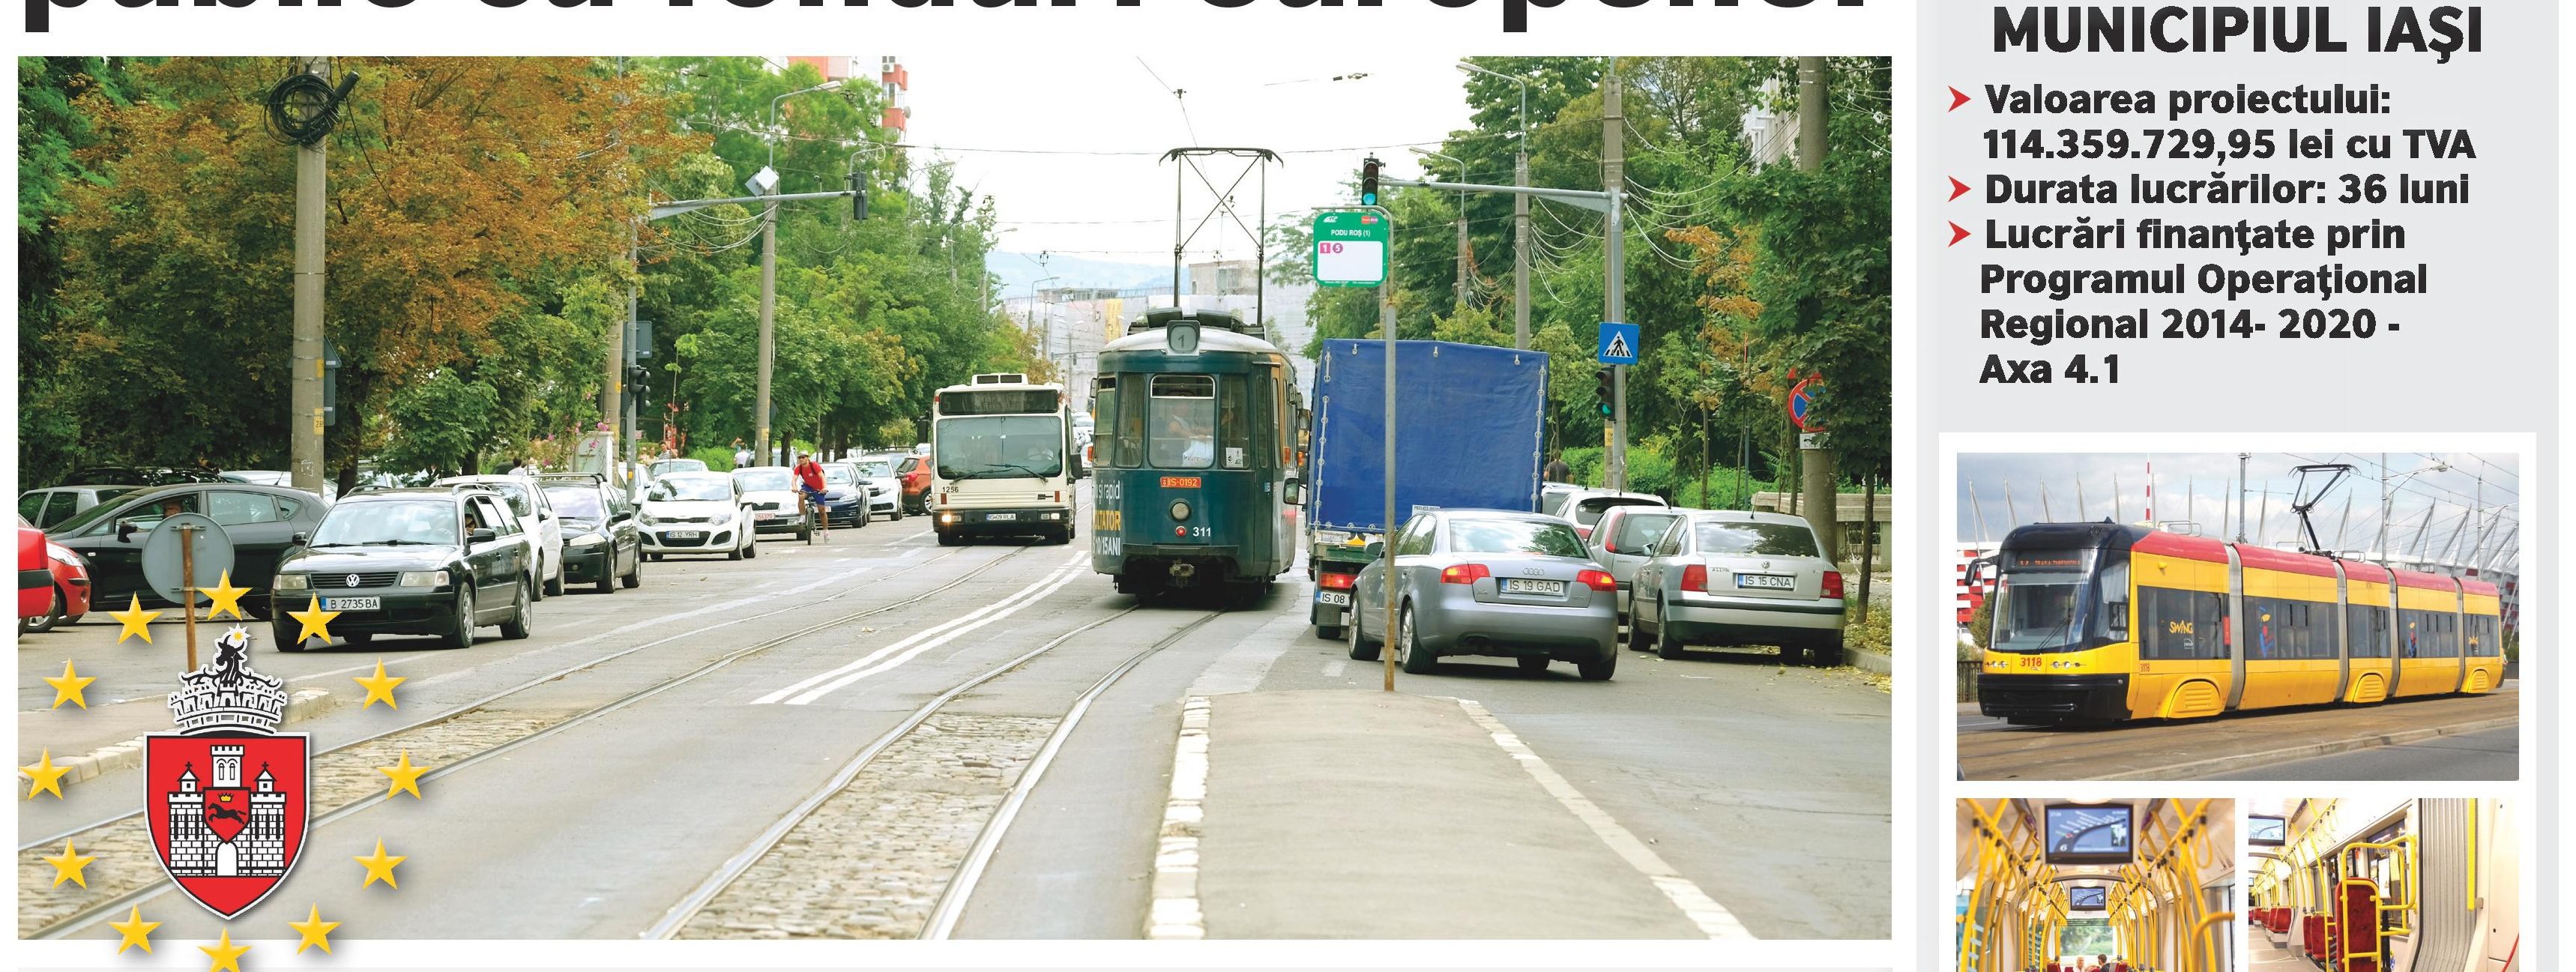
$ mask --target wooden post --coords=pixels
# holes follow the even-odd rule
[[[182,581],[181,590],[186,622],[186,672],[193,672],[197,669],[194,602],[196,594],[193,567],[193,534],[197,531],[196,527],[183,523],[179,527],[182,562]]]

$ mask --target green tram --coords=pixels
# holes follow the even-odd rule
[[[1294,563],[1298,550],[1304,406],[1290,359],[1254,326],[1227,312],[1160,308],[1131,319],[1126,333],[1099,352],[1093,403],[1097,434],[1093,448],[1095,491],[1091,557],[1096,572],[1113,576],[1117,590],[1147,601],[1182,590],[1201,589],[1238,604],[1257,600]]]

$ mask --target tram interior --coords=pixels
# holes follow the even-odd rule
[[[2512,972],[2519,969],[2522,826],[2519,801],[2485,798],[2292,798],[2247,801],[2246,833],[2254,865],[2249,883],[2249,938],[2253,972]]]
[[[2238,969],[2235,932],[2237,820],[2232,800],[2202,798],[2101,800],[2032,797],[2005,799],[1960,799],[1956,806],[1956,969],[1971,972],[2230,972]]]

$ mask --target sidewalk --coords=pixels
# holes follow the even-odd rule
[[[1157,915],[1198,914],[1209,938],[1707,938],[1708,932],[1634,862],[1636,851],[1614,851],[1612,838],[1540,782],[1513,752],[1456,700],[1351,689],[1217,695],[1205,702],[1204,799],[1185,801],[1193,771],[1185,754],[1175,780],[1175,804],[1195,803],[1195,908],[1166,898],[1174,882],[1157,877]],[[1188,852],[1176,853],[1169,824],[1160,869],[1188,868]],[[1356,818],[1378,823],[1359,827],[1334,823]]]
[[[142,765],[142,735],[176,732],[166,695],[91,706],[86,710],[68,703],[57,709],[21,709],[18,714],[19,765],[32,765],[49,752],[54,766],[72,768],[64,782],[80,782],[110,771]],[[292,690],[281,731],[292,731],[292,723],[311,719],[348,701],[345,695],[317,688]]]

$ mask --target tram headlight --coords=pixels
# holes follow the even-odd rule
[[[1169,508],[1170,516],[1177,521],[1186,521],[1190,517],[1192,510],[1187,500],[1174,500]]]

